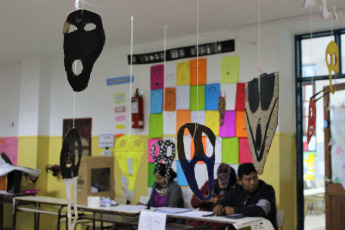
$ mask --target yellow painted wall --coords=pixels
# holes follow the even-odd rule
[[[277,208],[285,211],[284,229],[296,229],[297,224],[296,215],[296,160],[295,135],[287,133],[276,133],[265,165],[264,172],[261,178],[274,187],[276,192]],[[40,195],[44,195],[65,198],[65,193],[64,185],[61,176],[55,177],[45,172],[45,168],[46,164],[59,164],[59,160],[62,143],[62,136],[30,136],[28,137],[18,137],[18,165],[41,169],[42,173],[37,182],[36,187],[41,189]],[[141,135],[145,144],[145,150],[137,175],[135,190],[135,200],[133,203],[137,203],[142,195],[147,195],[148,165],[148,135]],[[33,224],[31,213],[19,213],[21,221],[17,221],[18,229],[33,229],[27,226]],[[116,159],[114,169],[116,185],[115,192],[117,196],[122,196],[121,185],[121,173]],[[54,216],[42,215],[40,223],[41,229],[51,229],[57,219]],[[92,155],[95,156],[99,155],[102,149],[98,147],[98,136],[92,136]],[[5,217],[11,215],[11,211],[5,209]],[[5,221],[5,227],[11,226],[11,221]]]
[[[260,178],[266,182],[274,187],[276,195],[277,209],[284,210],[285,214],[284,219],[284,224],[283,229],[296,229],[297,225],[297,213],[296,190],[296,139],[295,134],[285,133],[276,133],[272,143],[271,148],[266,161],[264,168],[264,173]]]

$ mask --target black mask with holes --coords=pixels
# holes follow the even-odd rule
[[[93,66],[102,51],[105,41],[105,35],[101,18],[98,14],[85,10],[78,10],[69,14],[64,25],[63,34],[64,32],[64,60],[65,70],[67,73],[67,77],[70,84],[74,91],[78,92],[87,88]],[[76,66],[83,69],[79,75],[73,72],[73,62],[80,59],[82,66]],[[88,32],[85,28],[88,24],[96,27]],[[74,25],[77,30],[71,31],[70,25]]]
[[[64,139],[62,149],[60,155],[60,163],[62,178],[65,179],[70,179],[74,177],[78,176],[79,167],[82,155],[82,147],[80,135],[76,128],[71,128],[67,133]],[[77,163],[76,161],[76,155],[75,151],[76,151],[75,143],[77,143],[78,159]],[[67,165],[68,163],[70,166],[69,168]]]

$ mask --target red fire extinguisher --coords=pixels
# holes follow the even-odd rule
[[[142,92],[139,92],[138,87],[136,90],[135,97],[134,95],[131,99],[131,105],[132,123],[132,128],[144,128],[144,116],[143,105],[143,101]]]

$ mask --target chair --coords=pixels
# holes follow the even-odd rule
[[[284,216],[285,212],[282,210],[277,210],[277,222],[278,228],[282,230],[283,228]]]

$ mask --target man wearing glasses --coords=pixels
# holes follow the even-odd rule
[[[243,216],[254,217],[262,217],[267,219],[271,222],[275,229],[277,229],[277,225],[275,192],[272,186],[267,184],[263,181],[258,179],[257,171],[252,163],[245,163],[240,165],[238,169],[238,177],[239,175],[238,183],[231,186],[227,191],[221,203],[214,208],[213,211],[215,215],[222,215],[243,214]]]

